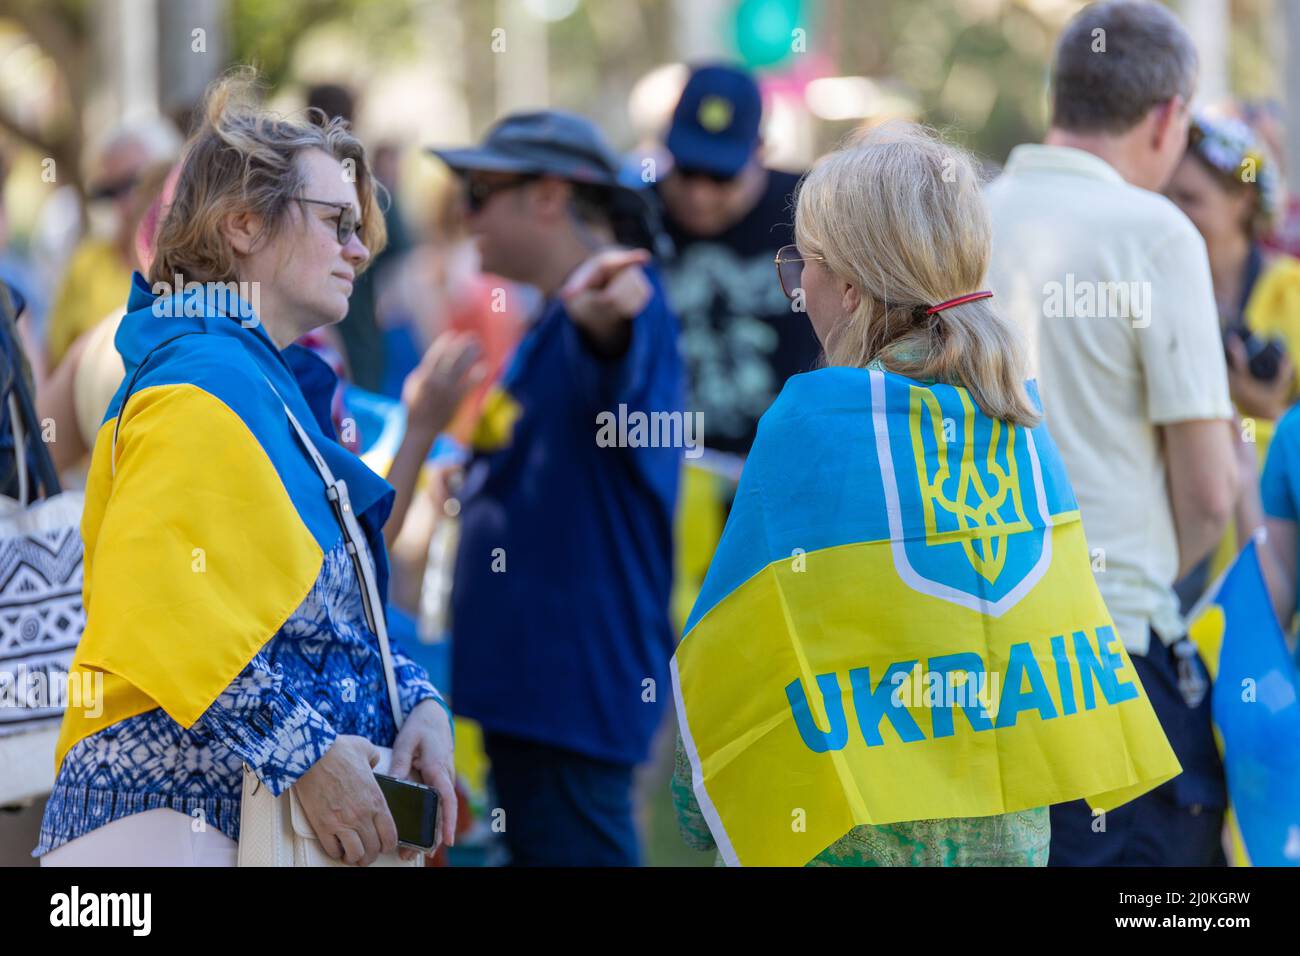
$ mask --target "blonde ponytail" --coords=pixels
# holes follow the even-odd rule
[[[988,263],[992,232],[974,168],[967,154],[914,124],[892,123],[867,132],[820,161],[801,185],[796,206],[796,239],[804,254],[824,256],[826,267],[859,290],[861,303],[826,339],[826,357],[830,365],[864,367],[877,359],[886,369],[911,378],[964,386],[985,415],[1030,428],[1041,419],[1023,383],[1024,357],[1018,333],[998,314],[992,299],[978,299],[928,315],[927,307],[981,289]]]

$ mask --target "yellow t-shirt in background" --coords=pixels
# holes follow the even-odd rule
[[[46,343],[48,367],[54,369],[75,339],[94,326],[108,313],[114,310],[124,313],[130,287],[131,267],[112,242],[100,239],[88,239],[79,244],[72,256],[61,280],[49,318]]]

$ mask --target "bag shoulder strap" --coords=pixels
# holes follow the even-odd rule
[[[390,703],[396,727],[400,730],[403,720],[392,655],[387,633],[383,604],[377,582],[377,575],[368,543],[352,509],[346,482],[335,478],[327,463],[292,411],[269,380],[265,379],[268,385],[280,400],[289,421],[325,484],[327,497],[346,539],[346,546],[359,581],[367,623],[378,638]]]
[[[396,726],[400,730],[403,720],[390,645],[388,639],[382,601],[368,544],[353,512],[345,481],[335,478],[322,456],[269,378],[263,374],[263,379],[280,402],[301,443],[316,467],[326,487],[326,494],[346,539],[346,546],[359,581],[367,623],[378,637],[390,704]],[[142,359],[127,385],[115,421],[112,448],[112,469],[115,474],[116,445],[123,411],[141,372],[153,353],[182,337],[200,333],[191,331],[178,334],[155,345]]]
[[[25,365],[17,339],[16,327],[6,313],[0,319],[0,346],[9,374],[5,398],[15,443],[15,458],[19,470],[20,500],[25,507],[30,501],[28,467],[32,470],[39,493],[46,498],[54,497],[62,491],[57,471],[44,441],[40,439],[40,426],[24,372]],[[32,456],[32,462],[27,461],[28,451]]]

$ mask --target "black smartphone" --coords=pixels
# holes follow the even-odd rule
[[[440,822],[438,793],[430,787],[410,781],[398,779],[387,775],[376,773],[375,778],[383,793],[397,828],[399,845],[428,852],[436,845]]]

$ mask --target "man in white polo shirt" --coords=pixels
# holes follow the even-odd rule
[[[1225,360],[1204,242],[1186,216],[1156,191],[1164,186],[1185,148],[1197,61],[1191,40],[1171,12],[1151,1],[1119,0],[1088,5],[1071,21],[1057,43],[1052,74],[1053,118],[1044,143],[1018,146],[988,193],[994,236],[990,283],[1007,313],[1026,333],[1047,420],[1077,494],[1098,586],[1185,772],[1159,789],[1099,818],[1082,802],[1053,807],[1050,865],[1207,865],[1222,862],[1220,836],[1227,793],[1210,726],[1208,681],[1185,632],[1172,584],[1213,549],[1227,525],[1238,491]]]

